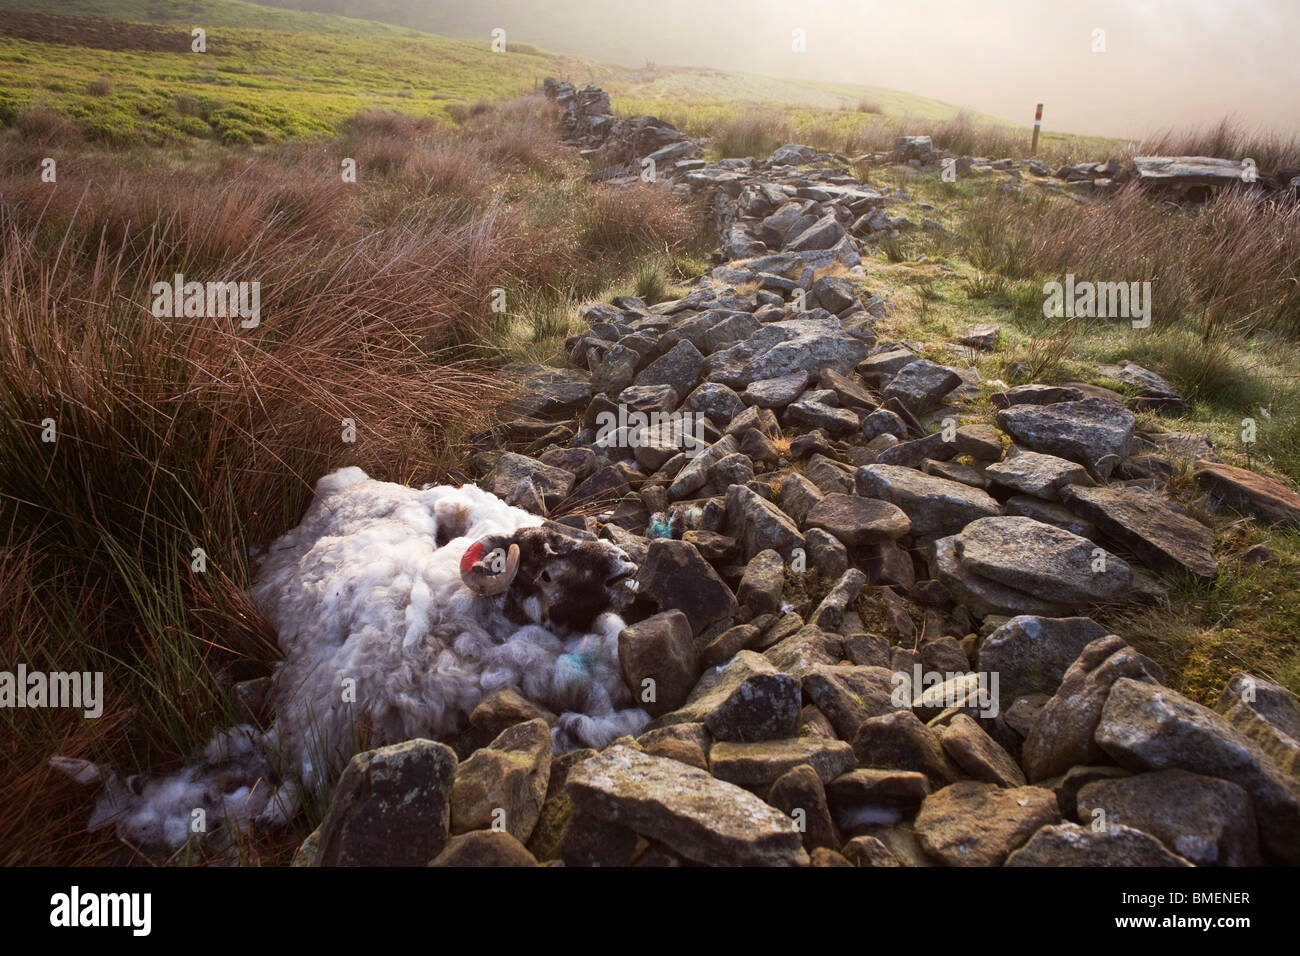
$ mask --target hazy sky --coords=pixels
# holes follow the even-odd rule
[[[1228,113],[1250,127],[1264,126],[1288,132],[1300,131],[1300,0],[477,0],[443,16],[472,20],[459,26],[502,25],[515,36],[554,49],[636,66],[649,59],[661,64],[690,65],[896,87],[1028,124],[1036,102],[1045,102],[1045,127],[1075,132],[1134,137],[1164,127],[1212,123]],[[791,51],[792,30],[806,30],[806,53]],[[1105,52],[1093,52],[1094,29],[1104,30]]]

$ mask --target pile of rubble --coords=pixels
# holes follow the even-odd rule
[[[674,167],[684,189],[713,192],[725,261],[682,299],[652,304],[628,296],[587,308],[588,329],[568,342],[572,368],[518,368],[528,386],[510,421],[487,436],[471,464],[485,488],[570,530],[614,541],[639,565],[639,596],[618,643],[624,677],[653,720],[645,732],[598,751],[553,754],[548,713],[510,690],[486,698],[456,742],[411,741],[358,756],[346,771],[323,826],[304,844],[299,861],[333,864],[537,865],[1235,865],[1300,862],[1300,703],[1281,686],[1241,673],[1210,709],[1167,687],[1160,667],[1093,620],[1098,608],[1163,602],[1162,576],[1211,582],[1219,572],[1212,533],[1171,494],[1179,457],[1189,457],[1210,508],[1230,507],[1261,521],[1300,527],[1300,496],[1273,479],[1219,463],[1207,441],[1177,432],[1140,430],[1131,408],[1177,408],[1178,393],[1152,372],[1130,363],[1120,368],[1135,397],[1082,383],[1010,387],[993,394],[994,423],[972,414],[980,373],[924,359],[910,342],[878,341],[874,322],[889,306],[868,290],[857,245],[890,200],[806,147],[786,147],[771,158]],[[556,85],[570,134],[603,149],[616,126],[603,93]],[[996,344],[996,326],[972,327],[951,354]]]

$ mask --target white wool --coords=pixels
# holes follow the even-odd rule
[[[538,625],[518,626],[503,616],[501,598],[484,597],[463,586],[458,570],[468,545],[490,534],[510,534],[542,520],[474,486],[413,488],[371,479],[359,468],[344,468],[322,478],[302,523],[265,549],[250,596],[276,629],[284,659],[275,676],[275,725],[263,736],[238,727],[217,735],[205,751],[203,763],[129,793],[110,784],[95,815],[101,823],[108,814],[140,842],[175,846],[186,841],[192,807],[215,807],[242,829],[250,822],[274,823],[295,813],[301,789],[318,793],[356,750],[417,737],[445,737],[463,727],[470,712],[490,692],[509,687],[560,715],[553,734],[557,750],[604,746],[621,735],[638,732],[650,718],[635,703],[620,674],[616,640],[625,623],[611,611],[598,618],[591,633],[561,637]],[[285,779],[277,792],[267,786],[266,779]]]

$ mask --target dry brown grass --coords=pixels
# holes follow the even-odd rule
[[[1300,207],[1263,201],[1242,191],[1225,191],[1199,209],[1189,211],[1157,203],[1135,184],[1104,203],[1082,206],[1045,197],[1029,201],[997,193],[985,196],[969,210],[964,222],[971,261],[981,269],[996,270],[1012,278],[1063,277],[1068,271],[1083,281],[1152,282],[1153,324],[1162,326],[1193,320],[1207,337],[1228,330],[1240,333],[1265,326],[1292,335],[1300,333]]]
[[[40,183],[31,174],[37,146],[22,142],[0,162],[0,626],[0,658],[36,669],[104,671],[108,706],[98,722],[59,712],[11,711],[0,817],[4,862],[94,863],[114,844],[77,833],[90,796],[53,778],[44,764],[53,752],[105,761],[125,771],[166,766],[231,719],[227,683],[266,673],[275,656],[273,635],[248,604],[249,549],[297,523],[319,476],[352,463],[383,479],[412,483],[439,480],[458,459],[461,435],[486,426],[511,387],[497,368],[490,290],[506,287],[514,304],[587,284],[628,264],[623,258],[674,248],[692,231],[691,217],[663,190],[608,191],[584,182],[582,165],[558,147],[545,108],[532,98],[449,132],[381,114],[360,115],[336,144],[295,145],[260,155],[224,151],[183,164],[149,153],[110,155],[64,150],[58,184]],[[178,273],[193,281],[261,282],[261,323],[249,330],[232,318],[154,316],[152,286]],[[358,183],[341,181],[339,156],[358,159]],[[42,420],[56,421],[57,441],[42,442]],[[190,569],[195,547],[206,551],[207,571]],[[355,422],[355,442],[344,441],[344,418]]]
[[[1189,156],[1207,156],[1239,160],[1249,157],[1255,160],[1259,169],[1263,171],[1282,169],[1300,170],[1300,136],[1261,130],[1251,130],[1226,117],[1214,125],[1200,128],[1164,130],[1149,136],[1133,151],[1133,155]]]

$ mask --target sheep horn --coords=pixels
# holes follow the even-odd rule
[[[480,560],[467,569],[462,568],[461,576],[464,584],[472,590],[484,596],[494,596],[503,593],[512,583],[518,572],[520,560],[520,550],[518,544],[511,543],[507,552],[505,568],[500,573],[488,573]]]

